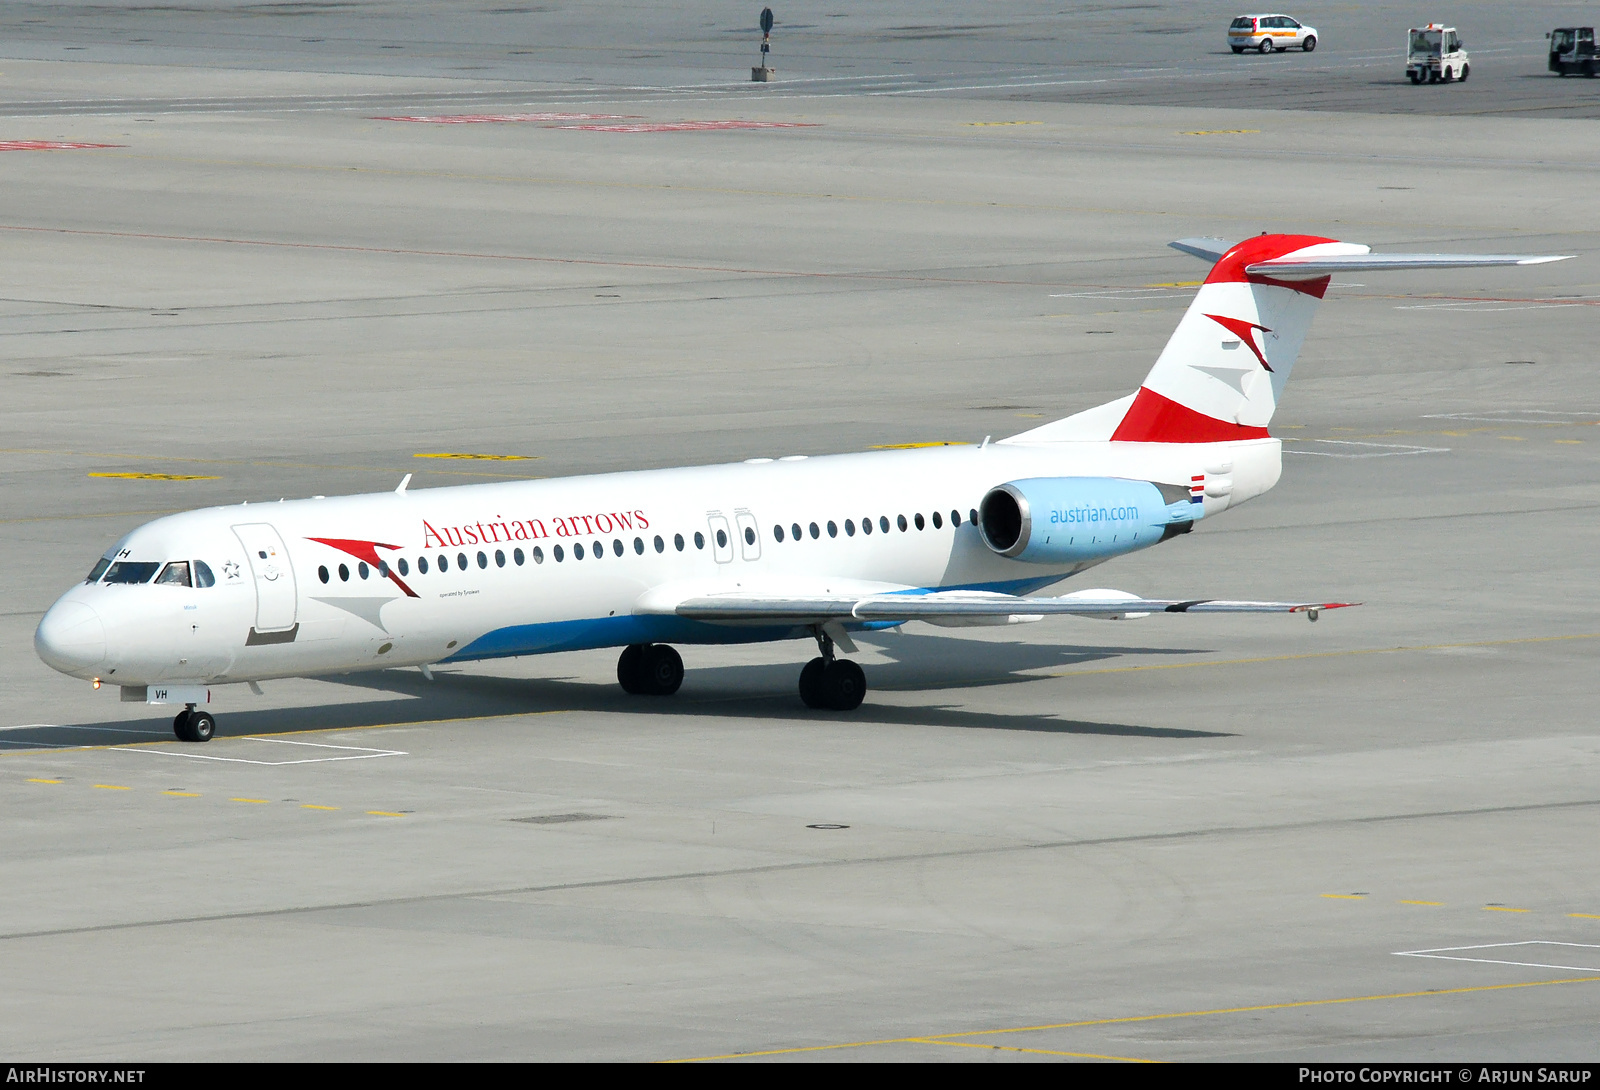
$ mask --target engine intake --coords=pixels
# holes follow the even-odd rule
[[[978,523],[982,540],[994,553],[1026,562],[1054,564],[1091,562],[1150,546],[1192,528],[1193,521],[1203,516],[1203,503],[1185,486],[1112,478],[1068,477],[1023,479],[991,488],[980,503]]]

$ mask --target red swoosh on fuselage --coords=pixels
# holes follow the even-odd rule
[[[307,538],[310,540],[336,549],[367,563],[374,568],[382,572],[409,597],[420,597],[403,582],[388,563],[377,556],[376,548],[399,550],[399,546],[369,541],[345,539]]]

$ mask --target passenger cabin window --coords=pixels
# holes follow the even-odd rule
[[[148,582],[161,566],[160,562],[142,562],[120,561],[111,564],[105,574],[104,581],[108,584],[142,584]]]
[[[96,583],[111,565],[112,561],[108,558],[101,558],[94,566],[86,579],[86,583],[91,584]]]
[[[846,519],[844,523],[844,528],[847,536],[851,537],[855,536],[855,525],[852,519]]]
[[[695,548],[704,550],[705,540],[703,533],[696,531],[694,535]]]
[[[655,550],[658,554],[663,553],[665,547],[663,539],[660,535],[655,535],[653,539],[653,543]]]
[[[157,578],[155,582],[159,585],[167,585],[188,587],[192,586],[190,565],[188,561],[169,562]]]
[[[677,551],[682,552],[685,547],[685,542],[683,536],[680,534],[674,534],[674,544]]]
[[[785,531],[781,524],[774,526],[773,531],[774,537],[776,541],[782,543],[785,539]],[[94,577],[89,580],[92,582]]]
[[[418,568],[419,574],[425,575],[428,574],[429,568],[429,564],[426,557],[419,557],[418,562]]]

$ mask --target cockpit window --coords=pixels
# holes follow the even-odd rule
[[[215,583],[215,577],[209,566],[203,560],[195,560],[194,565],[194,585],[201,588],[212,587]]]
[[[86,583],[91,584],[97,582],[110,566],[112,561],[108,558],[101,558],[94,566],[86,579]]]
[[[160,562],[142,562],[120,561],[111,565],[105,574],[104,581],[108,584],[140,584],[148,582],[161,566]]]
[[[186,561],[169,562],[156,580],[156,584],[182,586],[187,587],[192,586],[190,564]]]

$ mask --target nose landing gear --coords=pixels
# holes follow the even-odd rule
[[[854,710],[862,703],[867,689],[864,673],[858,664],[850,660],[838,659],[834,657],[834,641],[819,625],[813,629],[822,655],[809,661],[801,672],[799,680],[799,694],[808,708],[842,711]]]
[[[625,692],[636,695],[668,696],[673,694],[681,687],[684,671],[681,657],[671,646],[654,644],[634,644],[625,648],[618,660],[617,671],[618,680]]]
[[[216,725],[214,717],[208,712],[196,710],[195,705],[189,704],[175,718],[173,722],[174,733],[179,740],[189,742],[207,742],[214,736]]]

